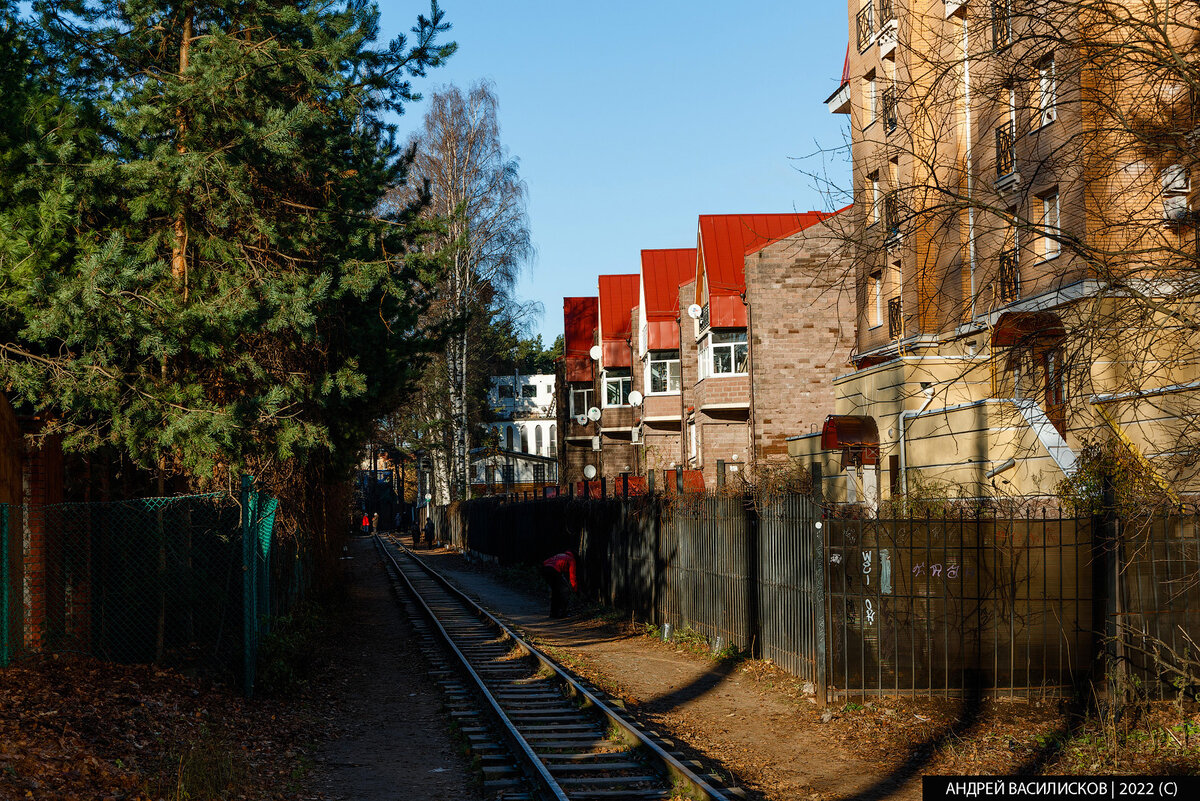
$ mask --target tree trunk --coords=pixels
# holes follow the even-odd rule
[[[172,278],[183,286],[184,300],[187,301],[187,266],[186,255],[188,235],[184,211],[182,207],[176,212],[172,227],[173,242],[172,247],[171,262]],[[179,58],[179,76],[181,81],[188,67],[190,45],[192,37],[193,9],[189,3],[184,11]],[[177,111],[178,120],[177,151],[181,156],[186,150],[183,140],[186,124],[182,111]]]

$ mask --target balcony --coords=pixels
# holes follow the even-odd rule
[[[701,309],[701,314],[699,318],[699,327],[701,332],[708,330],[710,321],[710,305],[706,302]]]
[[[897,243],[901,237],[900,226],[900,205],[897,191],[887,192],[883,197],[883,219],[885,234],[885,244],[889,245]]]
[[[902,305],[900,297],[895,297],[888,300],[887,305],[887,313],[889,337],[892,339],[899,339],[903,337],[903,324]]]
[[[1017,249],[1013,247],[1000,252],[998,280],[998,292],[1001,303],[1010,303],[1020,299],[1020,275]]]
[[[991,5],[993,49],[999,50],[1012,43],[1012,0],[992,0]]]
[[[860,9],[856,16],[857,44],[860,51],[865,50],[872,41],[875,33],[874,20],[874,9],[873,0]]]
[[[1012,124],[1007,123],[995,129],[996,163],[996,178],[994,182],[995,188],[1000,192],[1009,192],[1019,183],[1020,176],[1016,171],[1016,158],[1015,137]]]
[[[882,115],[885,133],[889,135],[894,132],[898,125],[897,92],[894,86],[889,86],[882,92]]]
[[[879,30],[877,39],[880,56],[884,58],[894,58],[897,42],[897,22],[894,7],[894,0],[879,0]]]

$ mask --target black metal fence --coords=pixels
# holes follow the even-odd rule
[[[726,495],[681,495],[614,499],[478,500],[435,511],[452,545],[509,562],[537,563],[568,546],[580,552],[582,581],[589,596],[649,622],[689,628],[767,659],[832,694],[957,694],[981,681],[998,695],[1060,694],[1106,672],[1105,656],[1113,656],[1151,692],[1167,693],[1184,681],[1179,666],[1197,658],[1196,639],[1200,638],[1200,516],[1177,514],[1139,521],[1037,517],[1007,519],[972,516],[889,520],[828,518],[807,496],[789,495],[757,500]]]

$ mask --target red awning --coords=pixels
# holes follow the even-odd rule
[[[992,346],[999,347],[1026,346],[1037,344],[1048,344],[1066,337],[1065,329],[1058,315],[1047,311],[1039,312],[1006,312],[1001,314],[995,325],[992,336]]]
[[[565,380],[569,382],[592,382],[593,378],[592,369],[592,362],[589,356],[567,356],[564,358],[565,374]]]
[[[738,295],[712,295],[709,299],[709,328],[747,328],[747,314],[745,306]]]
[[[647,348],[651,350],[676,350],[680,349],[679,326],[675,320],[665,321],[656,321],[652,320],[647,322]]]
[[[844,464],[877,464],[879,456],[879,438],[877,425],[873,417],[865,416],[842,415],[829,415],[823,425],[821,442],[823,450],[842,450]]]
[[[632,367],[630,347],[628,343],[624,341],[613,341],[607,340],[602,343],[603,352],[602,359],[602,363],[605,368],[622,367]]]

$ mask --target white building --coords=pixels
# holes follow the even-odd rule
[[[508,451],[552,458],[557,456],[557,430],[555,406],[555,376],[551,374],[524,375],[516,371],[513,375],[492,376],[487,399],[496,418],[489,426],[498,433],[500,448]]]

